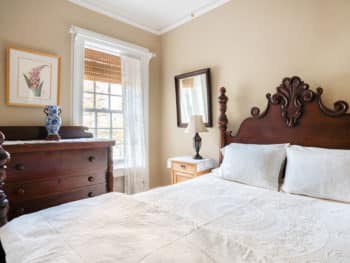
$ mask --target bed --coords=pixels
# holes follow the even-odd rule
[[[6,262],[216,262],[348,262],[350,258],[350,204],[278,192],[234,182],[223,179],[217,169],[211,173],[189,181],[130,196],[117,193],[109,193],[96,197],[68,203],[16,218],[0,228],[0,237],[6,256]],[[288,142],[294,144],[331,148],[350,149],[350,114],[346,113],[348,106],[346,102],[340,100],[334,104],[334,109],[327,108],[321,101],[322,89],[313,92],[298,76],[284,79],[274,95],[267,95],[268,105],[262,114],[258,108],[252,108],[252,117],[244,120],[235,137],[227,130],[228,120],[226,114],[228,99],[225,94],[225,89],[221,89],[219,99],[220,110],[219,123],[221,137],[220,142],[222,147],[233,142],[263,144]],[[1,207],[5,208],[6,198],[0,193]],[[1,209],[1,215],[5,216],[5,210]]]

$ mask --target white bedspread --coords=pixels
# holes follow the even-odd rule
[[[0,229],[0,236],[9,262],[148,262],[279,262],[350,262],[350,205],[275,192],[222,180],[209,174],[200,178],[172,186],[157,189],[133,196],[112,193],[90,199],[70,203],[17,218]]]

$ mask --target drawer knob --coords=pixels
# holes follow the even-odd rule
[[[88,197],[93,197],[93,192],[89,192],[88,195]]]
[[[15,165],[15,169],[19,171],[23,171],[24,169],[24,164],[19,163]]]
[[[93,176],[89,176],[88,179],[89,182],[94,182],[95,178]]]
[[[19,215],[20,215],[24,214],[25,210],[24,208],[19,208],[16,210],[16,214]]]
[[[25,192],[23,188],[20,188],[15,192],[19,195],[24,195]]]
[[[186,168],[186,165],[182,164],[179,166],[184,169]]]
[[[93,156],[89,156],[88,158],[89,162],[91,162],[95,161],[95,157]]]

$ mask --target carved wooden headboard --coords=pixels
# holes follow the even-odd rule
[[[220,137],[220,143],[221,147],[233,142],[244,143],[264,144],[287,143],[309,146],[331,148],[350,149],[350,114],[346,113],[348,109],[348,104],[344,101],[338,101],[334,103],[334,109],[327,108],[322,101],[323,88],[317,88],[316,92],[309,89],[309,85],[296,76],[291,78],[284,78],[281,85],[277,87],[277,92],[272,95],[267,93],[267,108],[262,113],[258,107],[253,107],[251,110],[252,117],[245,119],[241,124],[236,135],[232,136],[232,132],[227,130],[228,119],[226,115],[228,97],[225,94],[225,88],[220,89],[219,103],[220,109],[219,121]],[[220,160],[223,158],[220,153]]]

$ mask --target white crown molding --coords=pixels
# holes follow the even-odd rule
[[[163,34],[180,26],[218,7],[232,0],[219,0],[212,4],[210,4],[193,11],[192,13],[176,22],[172,24],[160,29],[156,29],[151,27],[147,25],[143,25],[134,21],[130,19],[116,14],[109,10],[100,7],[94,4],[87,3],[81,0],[67,0],[72,3],[86,8],[101,14],[105,15],[114,19],[130,25],[151,33],[158,35]]]
[[[159,34],[163,34],[172,30],[196,18],[207,13],[220,6],[232,0],[220,0],[212,4],[207,5],[198,9],[195,11],[194,11],[189,15],[183,18],[177,22],[171,25],[167,26],[163,28],[159,31]]]

